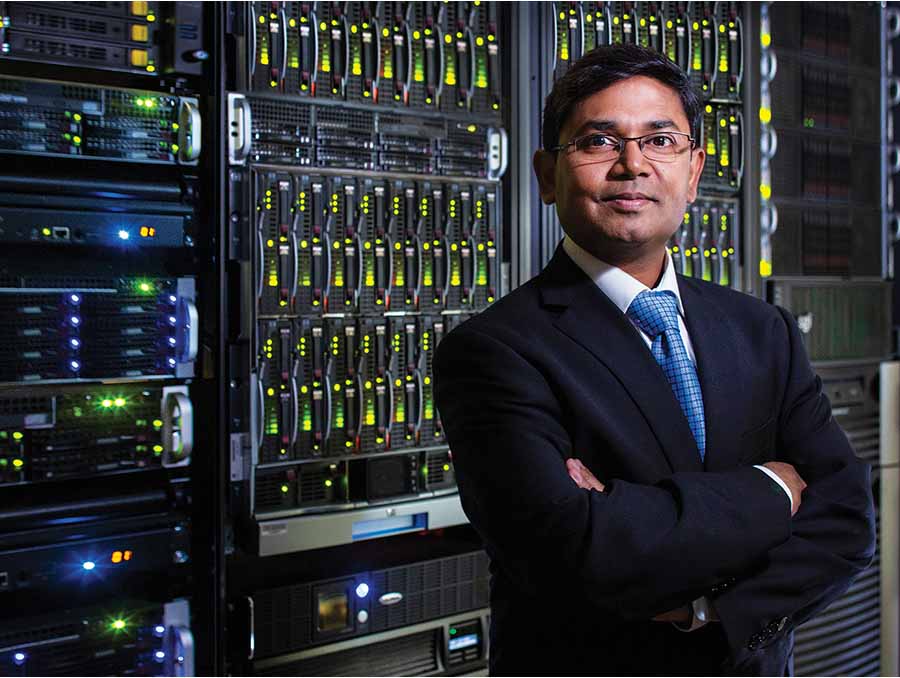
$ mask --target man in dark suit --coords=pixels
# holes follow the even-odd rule
[[[675,273],[666,245],[696,193],[705,155],[697,143],[702,111],[686,75],[664,57],[637,46],[610,46],[590,52],[557,81],[544,109],[543,147],[533,159],[543,201],[555,205],[566,237],[542,273],[451,333],[439,344],[435,358],[436,399],[454,459],[462,505],[492,558],[491,672],[495,674],[708,674],[783,675],[790,672],[794,628],[833,601],[870,562],[874,551],[874,525],[869,468],[855,457],[810,366],[796,322],[789,313],[750,296]]]

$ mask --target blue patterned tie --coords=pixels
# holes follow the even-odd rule
[[[652,339],[651,349],[653,355],[663,370],[681,406],[695,439],[702,462],[705,454],[705,436],[704,409],[701,390],[694,363],[690,358],[684,345],[679,331],[677,297],[671,292],[655,292],[646,290],[637,295],[628,308],[627,315],[633,323]]]

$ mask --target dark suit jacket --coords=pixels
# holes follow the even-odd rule
[[[678,280],[703,392],[707,438],[705,463],[701,462],[688,423],[662,371],[633,325],[560,248],[544,272],[447,335],[437,347],[434,364],[436,400],[453,455],[463,508],[483,538],[492,561],[491,671],[495,674],[712,674],[783,675],[793,649],[793,629],[840,595],[870,562],[875,549],[870,467],[856,459],[811,368],[796,323],[788,312],[741,293],[680,275]],[[723,620],[688,634],[649,618],[707,595]],[[789,498],[776,483],[751,465],[773,460],[791,462],[808,484],[799,512],[791,519]],[[567,474],[564,459],[579,457],[607,487],[603,493],[579,489]]]

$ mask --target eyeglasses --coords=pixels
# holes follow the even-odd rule
[[[648,159],[661,162],[670,162],[676,160],[678,156],[686,151],[695,147],[695,139],[687,133],[666,131],[668,132],[655,132],[637,137],[618,137],[614,135],[602,133],[591,133],[577,138],[572,141],[547,150],[555,152],[564,150],[573,145],[576,151],[601,160],[612,160],[618,158],[624,150],[627,141],[636,141],[643,155]]]

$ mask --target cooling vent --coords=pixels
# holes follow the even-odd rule
[[[50,57],[58,57],[69,58],[81,61],[100,62],[106,62],[108,58],[107,50],[103,47],[80,44],[72,42],[53,41],[34,38],[28,38],[25,42],[25,49],[29,52]]]
[[[290,492],[286,493],[282,492],[282,487],[285,483],[284,474],[280,472],[269,474],[258,474],[256,478],[255,489],[255,503],[257,512],[263,512],[269,510],[277,510],[283,508],[285,504],[285,495],[290,496]]]
[[[876,513],[877,547],[873,563],[852,585],[844,595],[833,603],[823,612],[797,629],[795,640],[795,676],[875,676],[880,675],[880,519],[879,510],[880,492],[876,492],[875,501]]]
[[[840,423],[856,453],[859,458],[872,464],[878,464],[880,453],[880,418],[878,412],[851,420],[842,419]]]
[[[315,657],[255,672],[261,676],[361,676],[416,676],[429,674],[438,670],[438,653],[440,629],[429,631],[370,645],[340,651],[333,654]]]
[[[325,486],[325,481],[329,479],[328,466],[320,466],[316,467],[308,466],[301,467],[300,492],[300,500],[301,504],[325,501],[329,498],[330,493],[330,488]]]
[[[53,397],[21,397],[17,398],[4,398],[0,399],[0,418],[7,417],[18,417],[36,413],[51,413],[53,410]]]
[[[76,636],[84,632],[84,628],[82,622],[73,622],[64,624],[49,624],[45,626],[23,630],[0,631],[0,647],[13,647],[39,643],[57,638],[69,636]]]

